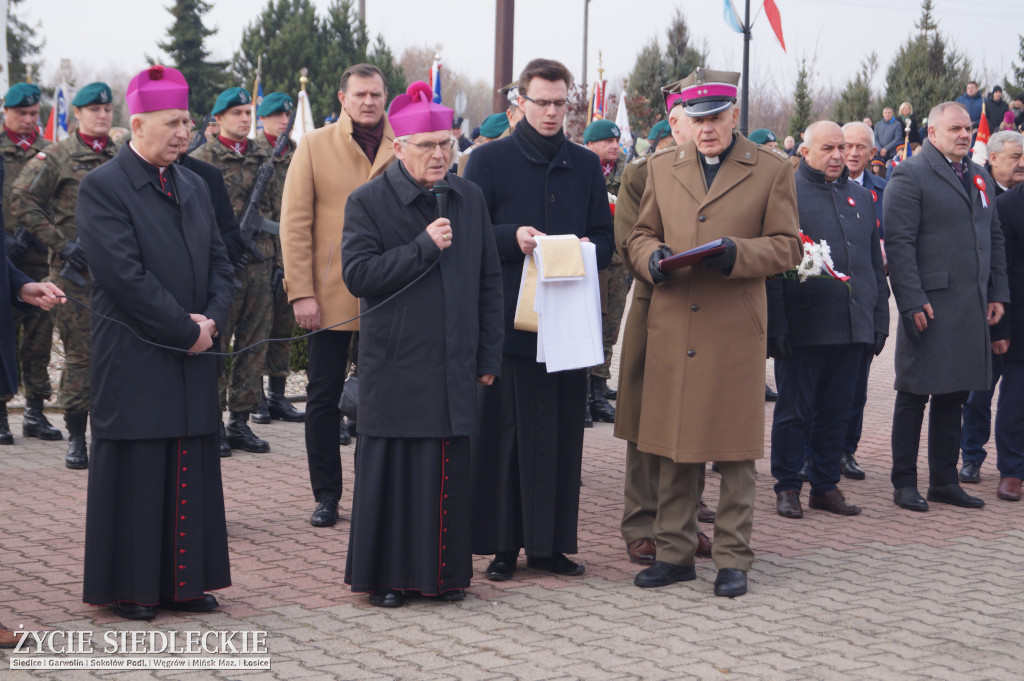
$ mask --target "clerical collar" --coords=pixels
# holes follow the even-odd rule
[[[78,134],[81,140],[95,152],[100,153],[105,150],[109,142],[109,138],[107,135],[99,136],[100,137],[88,135],[79,131]]]
[[[150,161],[144,156],[140,153],[134,145],[134,141],[130,139],[129,143],[129,147],[135,154],[142,161],[149,166],[158,170],[161,175],[166,171],[166,167],[158,166]]]
[[[244,139],[239,141],[232,140],[221,135],[218,135],[217,138],[224,146],[234,151],[240,155],[245,155],[247,150],[248,143],[248,139]]]
[[[11,141],[17,146],[23,150],[26,150],[30,148],[37,138],[38,134],[36,131],[28,134],[23,134],[15,133],[5,126],[4,125],[4,130]]]
[[[735,136],[734,136],[725,150],[717,156],[713,157],[706,156],[702,154],[698,154],[705,164],[709,166],[718,165],[726,160],[735,143]]]

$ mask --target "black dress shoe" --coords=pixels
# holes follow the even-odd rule
[[[574,562],[561,553],[556,553],[549,557],[527,557],[527,566],[531,568],[563,576],[576,576],[584,573],[585,567],[581,564]]]
[[[677,565],[657,560],[654,564],[637,574],[634,580],[635,585],[642,588],[649,588],[662,587],[679,581],[690,581],[696,579],[695,567],[691,565]]]
[[[980,464],[972,461],[964,462],[958,475],[960,482],[969,483],[980,483]]]
[[[746,571],[732,568],[723,568],[718,571],[714,585],[714,594],[718,596],[731,598],[743,595],[747,593],[747,575]]]
[[[318,503],[316,508],[310,518],[310,524],[315,527],[330,527],[336,524],[338,516],[338,500],[331,497],[324,497]]]
[[[801,467],[797,474],[797,478],[803,482],[809,482],[809,467],[810,463],[809,458],[805,458]]]
[[[984,507],[985,503],[982,499],[970,496],[965,492],[959,484],[949,484],[951,485],[935,486],[929,487],[927,494],[927,500],[930,501],[949,504],[960,507],[967,508],[979,508]]]
[[[456,602],[465,600],[467,593],[465,589],[454,589],[456,590],[447,591],[437,595],[430,596],[426,596],[428,599],[440,602]]]
[[[707,506],[701,497],[698,502],[698,521],[702,523],[714,523],[716,515],[716,511],[711,509]]]
[[[506,581],[511,579],[517,567],[517,562],[518,552],[514,553],[497,553],[485,572],[485,576],[488,580],[495,581]]]
[[[340,437],[339,444],[342,446],[347,446],[352,444],[352,436],[349,428],[345,421],[345,417],[341,417],[339,436]]]
[[[928,511],[929,507],[926,501],[919,493],[915,486],[909,486],[895,489],[893,497],[894,503],[902,508],[913,511],[922,512]]]
[[[765,386],[765,402],[776,402],[778,399],[778,393],[770,388],[766,383]]]
[[[378,588],[369,594],[369,601],[371,605],[390,608],[401,607],[404,603],[404,599],[401,593],[395,590],[388,588]]]
[[[181,612],[209,612],[220,606],[217,600],[212,594],[204,594],[202,597],[180,601],[167,600],[161,599],[160,607],[164,609]]]
[[[855,460],[853,454],[843,453],[840,460],[842,476],[849,479],[860,480],[865,479],[866,475],[862,468],[858,464]]]
[[[141,605],[129,602],[113,602],[112,607],[115,614],[122,618],[136,620],[148,620],[156,617],[156,609],[152,606]]]

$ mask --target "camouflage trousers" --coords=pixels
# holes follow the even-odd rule
[[[88,412],[90,404],[89,385],[90,324],[91,314],[84,308],[69,300],[64,304],[56,305],[52,310],[53,321],[63,345],[65,355],[58,388],[58,404],[66,412]],[[49,279],[59,287],[69,296],[87,305],[91,305],[90,297],[91,285],[88,279],[85,287],[80,287],[57,275],[52,275]]]
[[[241,281],[241,288],[236,288],[227,326],[219,331],[224,347],[233,336],[232,350],[238,350],[269,337],[273,314],[273,303],[270,283],[273,265],[273,260],[269,258],[261,262],[250,262],[242,273],[236,272],[236,278]],[[257,405],[259,391],[267,358],[267,344],[263,344],[241,354],[232,356],[230,375],[222,374],[219,380],[219,405],[221,412],[227,408],[234,412],[248,412]]]
[[[19,382],[26,398],[48,400],[52,394],[52,386],[49,379],[48,370],[52,348],[53,322],[49,314],[36,306],[27,311],[20,309],[12,309],[17,343]],[[47,265],[23,265],[18,266],[23,273],[38,281],[46,277],[49,270]],[[9,402],[14,395],[0,395],[0,401]]]
[[[270,332],[270,338],[291,338],[296,325],[292,306],[288,303],[286,293],[274,298],[273,303],[273,317]],[[266,375],[279,378],[290,376],[291,342],[275,342],[267,345]]]
[[[620,258],[616,254],[607,268],[599,272],[599,280],[601,300],[604,359],[604,364],[590,368],[591,375],[599,378],[610,379],[610,369],[613,353],[613,348],[618,339],[621,321],[623,315],[628,292],[628,274]]]

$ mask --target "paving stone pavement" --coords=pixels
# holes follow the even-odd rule
[[[351,491],[353,446],[341,450],[346,472],[341,522],[334,528],[315,529],[306,522],[312,509],[301,424],[253,426],[272,446],[271,454],[236,454],[222,463],[234,586],[219,592],[221,610],[201,615],[161,613],[150,623],[128,622],[81,602],[86,472],[66,470],[62,460],[65,443],[17,439],[15,445],[0,450],[0,620],[11,628],[104,631],[265,631],[272,665],[270,671],[9,671],[10,650],[0,653],[1,678],[82,679],[380,679],[436,681],[455,679],[540,681],[697,679],[746,680],[1015,680],[1023,678],[1024,620],[1017,609],[1024,570],[1024,520],[1021,505],[996,500],[994,455],[982,468],[982,484],[968,488],[988,503],[981,511],[934,505],[926,515],[901,510],[892,504],[888,472],[893,360],[891,344],[873,366],[864,435],[858,456],[868,479],[840,483],[850,500],[864,507],[862,516],[847,518],[809,509],[801,521],[776,516],[768,460],[760,461],[753,543],[757,554],[748,595],[732,600],[713,597],[714,566],[698,558],[697,580],[650,591],[632,585],[637,566],[628,563],[619,532],[624,444],[612,437],[610,424],[599,424],[586,432],[578,557],[588,569],[581,578],[558,578],[521,567],[513,581],[495,584],[482,578],[488,559],[478,556],[469,598],[454,605],[415,600],[400,609],[378,610],[343,585]],[[706,500],[714,507],[718,492],[718,475],[709,472]],[[12,414],[12,430],[20,436],[20,415]],[[766,403],[766,449],[772,407]]]

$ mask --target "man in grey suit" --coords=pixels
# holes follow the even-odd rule
[[[884,194],[884,219],[891,286],[900,313],[896,346],[896,399],[893,418],[892,439],[894,503],[912,511],[928,511],[928,500],[972,508],[984,506],[983,500],[969,496],[959,485],[956,468],[961,430],[960,410],[970,390],[983,390],[990,385],[991,373],[989,328],[1003,316],[1003,303],[1009,300],[1003,236],[994,203],[995,182],[986,170],[968,159],[972,123],[965,107],[952,101],[934,106],[928,117],[928,138],[920,152],[897,166]],[[917,459],[924,408],[929,399],[929,486],[926,501],[917,491]]]

